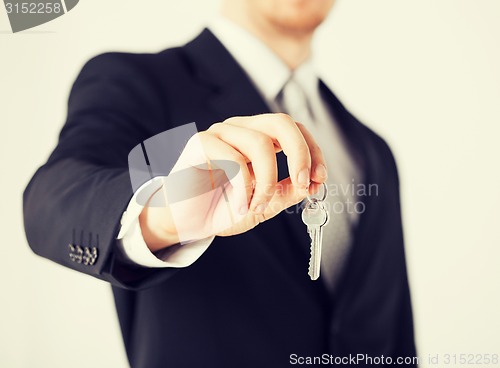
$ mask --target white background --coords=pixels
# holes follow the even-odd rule
[[[412,293],[419,355],[454,353],[500,353],[500,234],[498,223],[500,177],[498,160],[500,156],[500,0],[338,0],[332,15],[319,32],[316,40],[315,55],[325,78],[353,113],[388,140],[394,151],[400,168],[407,255]],[[11,34],[6,14],[0,7],[0,119],[2,139],[0,146],[1,189],[0,306],[0,367],[127,367],[109,285],[59,266],[34,255],[27,246],[22,225],[21,193],[35,169],[44,162],[56,142],[58,132],[65,119],[66,102],[70,86],[84,62],[93,55],[110,50],[153,52],[188,41],[218,9],[216,0],[194,0],[180,1],[82,0],[74,10],[52,22],[19,34]]]

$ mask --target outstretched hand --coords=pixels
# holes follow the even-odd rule
[[[156,207],[146,205],[139,218],[144,239],[151,250],[155,251],[170,245],[215,236],[228,236],[242,233],[275,216],[285,209],[300,202],[309,194],[315,193],[327,178],[325,161],[320,149],[312,136],[303,125],[294,121],[290,116],[283,114],[265,114],[248,117],[234,117],[213,125],[206,131],[198,133],[191,138],[169,176],[165,179],[163,187],[153,196],[165,196],[166,206]],[[276,154],[282,150],[286,155],[290,176],[278,182]]]

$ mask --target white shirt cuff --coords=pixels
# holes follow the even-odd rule
[[[170,246],[161,251],[157,252],[158,257],[150,251],[145,242],[143,237],[138,218],[144,207],[141,203],[146,203],[146,199],[150,198],[163,184],[163,177],[156,177],[141,186],[134,194],[122,216],[121,223],[121,228],[117,238],[118,240],[118,245],[127,258],[132,262],[145,267],[158,268],[164,268],[168,267],[179,268],[186,267],[194,263],[206,250],[215,238],[215,236],[187,243],[188,244]]]

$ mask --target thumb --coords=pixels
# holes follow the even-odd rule
[[[288,178],[284,179],[277,183],[276,191],[269,204],[265,211],[264,216],[266,220],[271,218],[277,215],[284,210],[290,207],[295,205],[303,200],[309,194],[308,190],[303,188],[299,188],[292,183],[292,182],[289,176]]]

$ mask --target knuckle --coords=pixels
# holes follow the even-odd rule
[[[235,116],[225,119],[222,124],[229,124],[237,126],[244,126],[248,119],[248,117],[242,116]]]
[[[208,130],[207,131],[203,131],[197,132],[197,133],[193,135],[193,137],[204,138],[205,138],[210,134]]]
[[[269,150],[273,148],[274,146],[272,139],[268,136],[264,134],[258,133],[254,134],[253,141],[256,146],[256,148],[261,149]]]
[[[284,124],[291,124],[295,123],[294,119],[289,115],[285,113],[277,113],[276,116],[278,121]]]
[[[211,135],[211,133],[207,131],[202,131],[195,134],[191,137],[189,141],[192,143],[195,143],[197,139],[199,141],[197,142],[203,143],[207,141]]]
[[[214,132],[221,131],[219,130],[223,127],[223,123],[219,122],[212,124],[208,129],[208,131]]]

